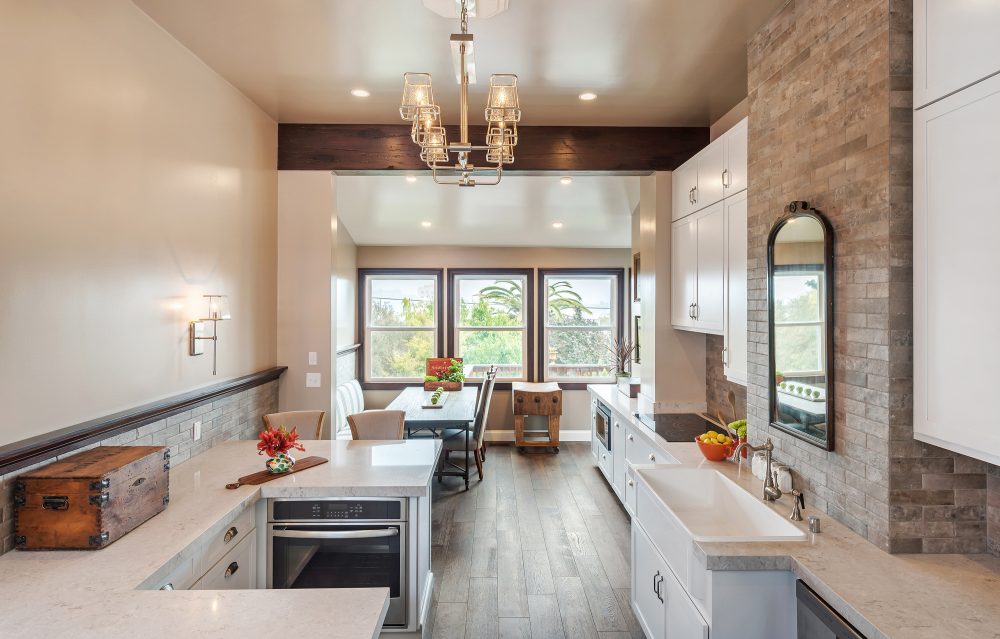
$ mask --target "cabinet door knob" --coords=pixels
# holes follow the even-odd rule
[[[239,569],[238,563],[234,561],[228,566],[223,577],[227,579],[236,573]]]
[[[620,423],[615,422],[617,423],[615,423],[615,428],[618,429],[620,428]]]
[[[159,590],[164,591],[170,591],[174,590],[174,587],[172,583],[167,583],[165,584],[159,588]]]
[[[655,455],[650,453],[648,457],[651,462],[655,462]]]
[[[630,441],[634,441],[634,436],[630,434],[627,437],[628,440]]]
[[[632,487],[634,486],[634,482],[632,479],[628,479],[627,481],[627,485],[630,487]]]
[[[234,538],[238,535],[238,529],[234,526],[229,528],[226,532],[224,536],[224,543],[229,543]]]

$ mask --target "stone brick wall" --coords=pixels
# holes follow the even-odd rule
[[[987,504],[986,508],[987,530],[987,551],[994,555],[1000,556],[1000,467],[989,464],[987,475]]]
[[[209,402],[172,416],[96,443],[87,448],[103,445],[157,445],[170,447],[172,464],[177,465],[225,441],[257,438],[263,415],[278,411],[278,382],[274,381]],[[17,476],[58,459],[58,457],[0,477],[0,555],[13,549],[13,483]],[[193,440],[193,423],[199,419],[202,423],[201,440]],[[81,452],[75,451],[64,456]]]
[[[749,98],[749,365],[748,410],[752,439],[773,438],[778,458],[792,466],[808,500],[883,549],[895,552],[981,552],[986,549],[986,465],[915,441],[912,435],[912,2],[908,0],[791,0],[753,37],[748,46]],[[788,201],[807,200],[830,220],[835,234],[835,315],[834,319],[835,451],[827,452],[768,427],[766,236]]]
[[[747,387],[726,380],[722,358],[722,353],[724,346],[724,337],[714,335],[706,335],[706,385],[708,414],[714,418],[719,412],[727,423],[733,420],[732,409],[728,400],[728,393],[731,389],[735,396],[736,409],[739,418],[745,418],[747,406]]]

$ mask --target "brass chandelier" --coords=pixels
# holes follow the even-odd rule
[[[431,170],[435,183],[470,187],[478,185],[494,185],[500,182],[504,165],[514,162],[513,151],[518,142],[517,125],[521,117],[517,89],[517,76],[512,74],[493,74],[490,78],[490,86],[485,114],[487,125],[485,145],[474,145],[469,142],[468,127],[468,85],[476,83],[473,34],[468,33],[468,0],[460,0],[461,33],[451,34],[450,41],[457,82],[460,86],[460,141],[449,143],[441,118],[441,109],[434,101],[430,73],[404,73],[404,85],[400,114],[404,121],[412,122],[411,138],[420,148],[420,158]],[[485,151],[485,160],[489,166],[475,166],[469,161],[472,151]],[[449,162],[452,154],[456,155],[454,164]]]

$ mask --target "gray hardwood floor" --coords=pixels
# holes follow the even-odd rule
[[[628,604],[630,583],[629,518],[591,459],[589,443],[563,443],[560,454],[519,453],[515,447],[495,445],[488,448],[484,480],[473,479],[467,492],[461,479],[447,477],[442,485],[434,480],[432,543],[433,567],[436,577],[433,609],[430,615],[431,636],[435,639],[644,639]]]

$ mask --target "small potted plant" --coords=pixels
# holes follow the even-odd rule
[[[634,352],[636,347],[634,343],[626,339],[612,339],[609,347],[608,347],[614,358],[615,376],[618,390],[628,397],[637,397],[637,390],[633,395],[633,387],[630,369]]]
[[[276,428],[270,427],[260,433],[257,447],[259,455],[267,455],[266,467],[269,472],[276,474],[289,472],[295,464],[295,459],[287,453],[293,449],[301,451],[305,450],[303,445],[298,442],[299,436],[295,427],[288,431],[283,425]]]
[[[775,371],[775,383],[780,385],[784,388],[783,382],[785,381],[785,377],[782,371]]]
[[[427,362],[427,373],[424,378],[424,390],[434,391],[441,387],[446,391],[457,391],[462,389],[465,380],[463,360],[454,358],[430,358]]]

